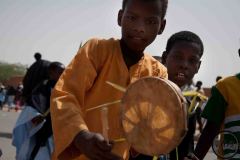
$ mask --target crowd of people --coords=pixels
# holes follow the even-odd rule
[[[22,84],[17,89],[1,87],[0,98],[0,105],[7,103],[10,108],[23,102],[24,106],[13,130],[13,144],[16,148],[16,160],[46,160],[50,159],[69,160],[73,159],[84,160],[90,159],[99,160],[170,160],[203,159],[217,134],[224,128],[239,140],[240,131],[239,126],[240,118],[239,94],[240,88],[240,75],[224,78],[218,76],[209,99],[204,94],[202,81],[192,82],[201,65],[201,58],[204,52],[204,43],[198,35],[191,31],[180,31],[174,34],[168,39],[165,51],[163,51],[161,59],[156,59],[144,52],[145,48],[149,46],[164,30],[166,23],[165,17],[168,6],[168,0],[155,0],[151,1],[137,0],[123,0],[122,7],[119,11],[117,19],[122,31],[121,39],[91,39],[82,46],[67,68],[61,63],[42,60],[40,52],[34,55],[36,60],[28,69]],[[124,88],[142,78],[150,76],[164,79],[168,79],[176,84],[186,98],[187,125],[188,129],[180,144],[166,154],[160,155],[147,155],[140,153],[125,140],[117,142],[119,138],[124,137],[119,118],[121,111],[121,103],[114,103],[112,107],[108,109],[107,124],[107,134],[102,134],[104,129],[102,110],[98,109],[88,112],[92,107],[116,101],[122,98],[124,93],[107,86],[106,81],[112,82]],[[239,149],[236,152],[222,147],[223,155],[234,153],[230,158],[235,159],[240,159]],[[195,148],[194,142],[197,125],[200,133],[200,138]],[[228,143],[226,135],[219,140]],[[202,117],[207,119],[206,123],[202,123]]]
[[[16,87],[8,85],[9,86],[5,86],[2,84],[0,84],[0,109],[2,110],[4,106],[6,106],[8,111],[11,111],[13,109],[17,111],[21,108],[23,104],[21,98],[23,87],[23,86],[24,85],[20,84]]]

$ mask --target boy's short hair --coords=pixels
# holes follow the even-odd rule
[[[168,5],[168,0],[158,0],[161,1],[162,5],[162,13],[161,18],[164,19],[164,17],[165,17]],[[122,9],[124,10],[127,4],[130,0],[123,0],[122,3]],[[144,1],[158,1],[156,0],[141,0]]]
[[[55,70],[59,68],[64,69],[65,67],[62,63],[55,61],[57,62],[51,62],[48,68],[49,72],[51,70]]]
[[[184,41],[192,43],[195,43],[199,45],[200,47],[200,56],[202,56],[204,51],[204,48],[203,43],[199,36],[192,32],[188,31],[182,31],[178,32],[174,34],[168,39],[166,47],[166,51],[168,54],[176,42],[180,41]]]
[[[196,86],[202,86],[203,82],[202,84],[202,81],[197,81],[196,84]]]
[[[34,58],[37,60],[40,60],[42,56],[41,55],[39,52],[37,52],[34,54]]]
[[[217,76],[216,78],[216,82],[217,82],[222,79],[222,76]]]

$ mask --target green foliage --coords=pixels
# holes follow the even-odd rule
[[[21,64],[9,64],[4,62],[0,62],[0,82],[2,82],[12,77],[17,76],[24,76],[26,71],[26,66],[25,66]]]

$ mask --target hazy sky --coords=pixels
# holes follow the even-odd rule
[[[42,53],[44,59],[55,61],[60,61],[67,65],[75,55],[81,42],[84,42],[90,38],[94,37],[107,38],[113,37],[120,38],[120,28],[117,24],[117,14],[123,0],[30,0],[0,0],[0,60],[12,63],[20,63],[29,65],[34,61],[33,56],[36,51]],[[155,41],[145,50],[153,55],[161,55],[165,48],[167,39],[174,33],[183,30],[189,30],[198,34],[202,39],[205,47],[205,51],[202,60],[202,64],[198,74],[195,76],[194,80],[202,80],[204,86],[210,86],[214,84],[217,75],[227,76],[240,72],[240,59],[238,56],[237,51],[240,47],[240,0],[170,0],[166,18],[167,22],[166,28],[163,34],[157,37]]]

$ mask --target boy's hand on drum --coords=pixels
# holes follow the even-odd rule
[[[81,131],[75,138],[74,141],[74,145],[79,149],[81,153],[88,157],[89,159],[98,160],[120,160],[122,159],[118,156],[112,153],[111,152],[111,151],[113,147],[113,143],[111,142],[107,142],[101,134],[91,132],[84,130],[85,131]]]

